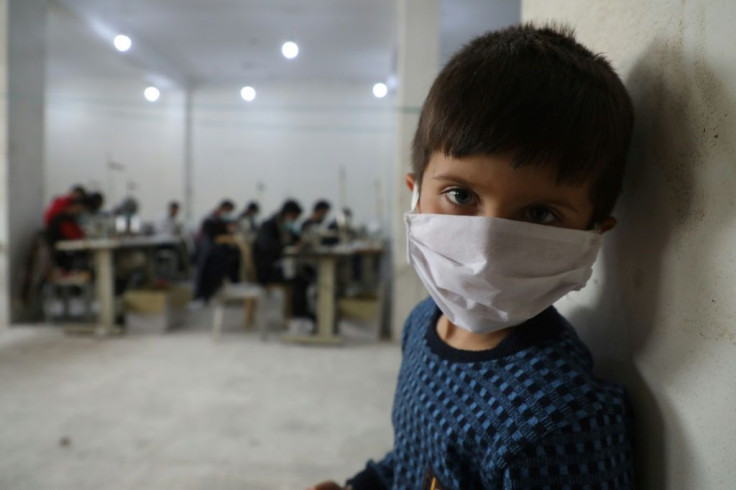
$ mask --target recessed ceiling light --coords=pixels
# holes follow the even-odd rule
[[[283,43],[281,50],[284,57],[288,59],[293,59],[297,57],[299,52],[299,48],[297,44],[291,41],[288,41]]]
[[[373,91],[373,95],[377,98],[382,98],[386,96],[388,92],[388,89],[386,84],[382,83],[378,83],[374,84],[372,90]]]
[[[130,38],[126,35],[120,34],[115,37],[113,42],[116,49],[121,52],[125,52],[129,50],[132,46],[132,42]]]
[[[160,95],[160,91],[156,87],[150,86],[144,90],[144,97],[150,102],[155,102],[159,99]]]
[[[250,86],[244,86],[241,90],[240,94],[244,101],[250,102],[254,100],[256,96],[256,92],[254,88]]]

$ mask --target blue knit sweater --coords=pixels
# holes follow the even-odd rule
[[[403,358],[393,407],[394,447],[381,461],[368,463],[367,468],[348,482],[355,490],[398,489],[464,490],[483,489],[630,489],[633,484],[628,412],[623,388],[593,377],[591,355],[569,324],[551,307],[513,330],[500,344],[491,350],[476,352],[456,350],[439,339],[435,326],[441,312],[429,297],[417,306],[407,320],[402,337]]]

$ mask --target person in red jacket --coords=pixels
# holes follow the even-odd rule
[[[87,204],[85,200],[81,199],[72,199],[67,202],[64,208],[55,214],[46,228],[46,239],[50,247],[54,250],[57,243],[63,240],[77,240],[85,237],[85,233],[78,223],[78,216],[87,209]],[[73,254],[61,251],[54,251],[53,253],[55,262],[58,267],[67,271],[73,269],[74,261]]]
[[[59,196],[55,197],[44,212],[43,218],[44,226],[48,228],[56,215],[60,213],[73,201],[83,201],[87,196],[86,190],[80,185],[74,185],[67,195]]]

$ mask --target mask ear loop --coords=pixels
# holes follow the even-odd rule
[[[600,223],[594,222],[588,227],[588,230],[592,231],[597,234],[602,235],[603,233],[602,227],[601,227]]]
[[[419,184],[415,182],[414,188],[413,186],[411,201],[411,206],[410,210],[411,212],[415,212],[418,204],[420,195],[419,188]]]

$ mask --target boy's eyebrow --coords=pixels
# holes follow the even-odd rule
[[[473,185],[470,181],[465,180],[459,177],[453,175],[441,174],[437,174],[432,176],[432,180],[440,180],[449,181],[469,187]]]
[[[565,201],[549,200],[544,200],[545,203],[550,204],[555,206],[567,208],[567,209],[576,213],[577,213],[581,212],[575,207],[569,203]]]

